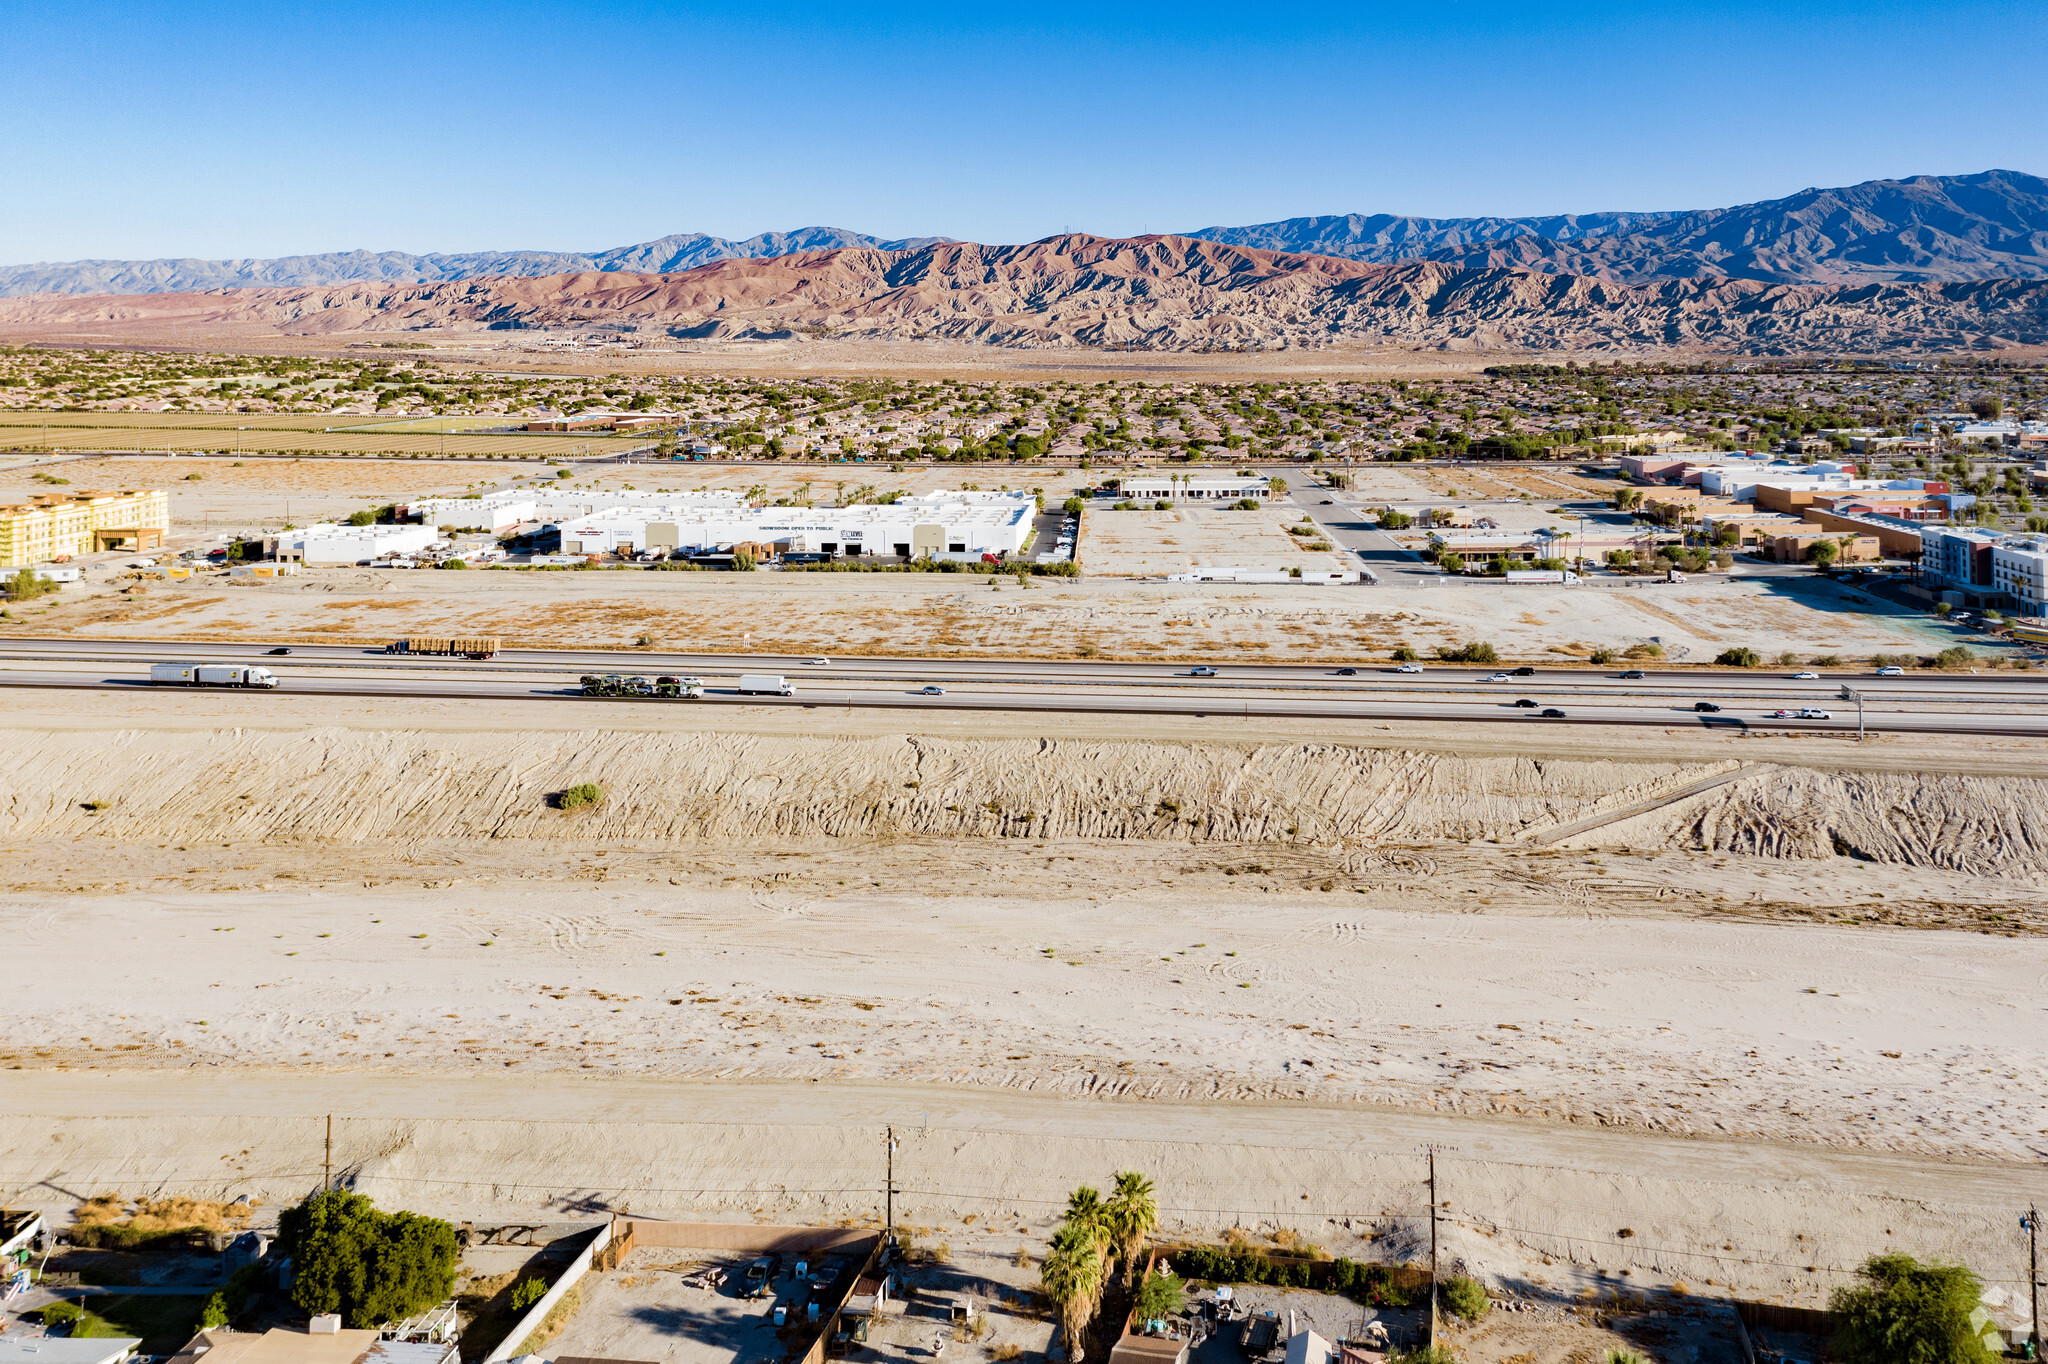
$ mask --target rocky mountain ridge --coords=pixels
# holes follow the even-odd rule
[[[58,339],[567,329],[584,333],[712,338],[934,339],[1015,347],[1095,347],[1176,350],[1259,350],[1355,342],[1452,350],[1517,351],[1689,348],[1724,353],[1885,353],[2048,345],[2048,281],[2001,280],[1961,284],[1882,283],[1830,288],[1694,278],[1630,285],[1589,277],[1422,261],[1379,264],[1311,254],[1272,252],[1171,235],[1112,240],[1072,233],[1017,247],[950,242],[897,251],[862,248],[721,261],[679,273],[580,272],[566,275],[116,297],[46,296],[0,300],[0,337]]]

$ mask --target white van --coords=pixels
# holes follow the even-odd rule
[[[793,687],[785,677],[778,675],[756,674],[746,674],[739,677],[738,690],[743,695],[771,695],[794,696]]]

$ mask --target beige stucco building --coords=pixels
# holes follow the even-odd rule
[[[116,492],[90,491],[69,495],[40,495],[18,504],[0,505],[0,565],[19,567],[106,549],[160,549],[170,522],[166,490],[124,490]]]

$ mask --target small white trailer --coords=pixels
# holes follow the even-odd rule
[[[744,674],[739,678],[738,689],[741,695],[771,695],[794,696],[794,688],[784,676],[761,674]]]
[[[161,663],[151,665],[149,681],[154,685],[271,689],[278,686],[280,680],[268,668],[256,666],[189,663]]]

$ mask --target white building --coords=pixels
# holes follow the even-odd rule
[[[1117,491],[1119,496],[1135,500],[1237,501],[1247,499],[1265,502],[1272,495],[1269,481],[1262,476],[1213,473],[1184,475],[1150,472],[1138,472],[1121,477]]]
[[[1994,590],[2008,594],[2021,614],[2038,616],[2048,612],[2048,537],[2032,535],[2011,537],[1993,546],[1991,551],[1992,585]]]
[[[418,499],[397,509],[399,516],[414,518],[429,526],[472,526],[498,533],[528,522],[549,523],[572,518],[598,515],[620,509],[645,508],[660,510],[682,506],[735,509],[744,505],[738,494],[727,491],[708,492],[647,492],[618,490],[592,491],[542,485],[528,488],[507,489],[475,496]]]
[[[439,531],[431,525],[379,524],[359,527],[329,523],[321,523],[279,535],[276,556],[279,560],[331,566],[354,564],[392,554],[413,554],[440,541]]]
[[[739,544],[769,545],[778,554],[827,557],[982,558],[985,554],[1006,557],[1020,553],[1031,539],[1037,501],[1028,493],[939,491],[886,504],[864,504],[838,508],[715,506],[685,503],[665,507],[617,506],[553,522],[565,554],[603,554],[622,550],[718,553]]]

